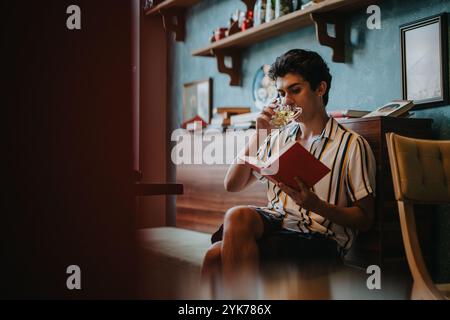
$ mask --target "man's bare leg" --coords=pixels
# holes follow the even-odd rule
[[[221,255],[222,241],[218,241],[213,244],[208,250],[203,260],[201,272],[201,280],[202,284],[208,288],[210,296],[213,300],[219,298],[219,290],[222,286],[222,262]]]
[[[203,281],[207,282],[216,279],[222,275],[222,264],[221,255],[222,241],[218,241],[213,244],[208,250],[203,260],[201,272],[201,277]]]
[[[257,277],[259,270],[259,253],[256,241],[262,236],[264,227],[262,219],[255,209],[244,206],[238,206],[230,209],[226,214],[224,222],[224,231],[221,254],[224,280],[227,285],[233,286],[249,276]]]

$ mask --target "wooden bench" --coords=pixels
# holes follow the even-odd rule
[[[139,288],[138,296],[142,299],[223,299],[236,298],[232,296],[223,296],[221,289],[213,291],[212,287],[200,281],[200,273],[203,256],[210,244],[210,234],[180,228],[166,227],[142,229],[138,231],[140,266]],[[365,271],[345,266],[318,271],[318,266],[312,265],[307,268],[307,273],[301,272],[295,268],[276,268],[277,273],[270,272],[270,277],[260,278],[259,284],[253,288],[248,288],[248,299],[379,299],[409,299],[410,287],[409,280],[403,275],[382,273],[382,290],[369,290],[366,286],[368,276]]]
[[[211,244],[209,234],[185,229],[170,227],[139,229],[137,235],[139,247],[140,266],[139,297],[147,299],[195,299],[206,298],[209,293],[201,290],[199,286],[201,266],[205,253]],[[194,291],[190,288],[198,288]]]

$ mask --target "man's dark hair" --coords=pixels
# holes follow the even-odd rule
[[[328,66],[319,54],[315,52],[301,49],[293,49],[276,58],[276,61],[271,66],[268,74],[271,79],[275,81],[277,77],[284,77],[286,74],[291,73],[297,74],[301,76],[307,81],[308,81],[312,90],[316,90],[322,80],[327,83],[327,88],[323,98],[324,105],[326,106],[328,101],[328,95],[331,85],[332,76],[330,74]]]

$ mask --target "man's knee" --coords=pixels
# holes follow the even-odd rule
[[[262,219],[258,213],[253,209],[249,207],[245,206],[237,206],[228,210],[225,216],[224,223],[224,233],[230,233],[239,234],[251,236],[258,238],[262,235],[263,229],[263,224]]]

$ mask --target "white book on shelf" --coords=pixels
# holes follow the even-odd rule
[[[253,113],[248,113],[237,115],[231,116],[230,119],[230,123],[231,125],[245,122],[256,121],[256,119],[260,113],[261,112],[251,112]]]

